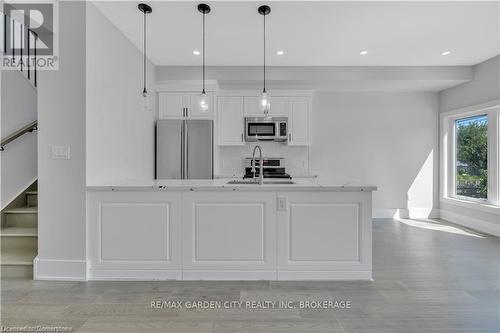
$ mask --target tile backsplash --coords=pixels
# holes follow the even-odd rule
[[[286,167],[286,171],[293,176],[303,176],[309,174],[309,150],[308,146],[289,146],[286,144],[275,142],[261,142],[257,143],[248,143],[244,146],[218,146],[218,169],[216,174],[224,176],[231,175],[242,175],[244,171],[244,158],[251,157],[255,145],[258,144],[262,147],[264,157],[281,157],[285,158]]]

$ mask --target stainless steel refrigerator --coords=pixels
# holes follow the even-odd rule
[[[189,120],[158,120],[156,127],[156,179],[213,179],[213,120],[191,119]]]

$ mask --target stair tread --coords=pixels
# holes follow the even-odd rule
[[[31,251],[22,251],[16,250],[15,252],[3,251],[2,250],[1,259],[1,264],[4,265],[33,265],[33,261],[36,256],[36,254]]]
[[[5,237],[36,237],[38,234],[38,229],[35,227],[19,227],[15,226],[13,227],[6,227],[1,229],[0,232],[0,236]]]
[[[30,195],[36,195],[39,193],[36,191],[28,191],[26,192],[25,193],[25,194]]]
[[[4,213],[9,214],[21,214],[25,213],[32,214],[36,214],[37,212],[37,206],[24,206],[26,207],[22,207],[12,208],[4,211]]]

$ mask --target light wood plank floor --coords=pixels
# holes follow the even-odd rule
[[[423,220],[379,220],[374,222],[374,282],[271,282],[267,281],[245,282],[240,281],[222,282],[167,281],[163,282],[53,282],[10,279],[1,280],[1,312],[2,326],[65,326],[79,332],[329,332],[411,333],[415,332],[500,333],[500,239],[475,233],[453,225],[435,223]],[[352,303],[352,309],[336,310],[310,310],[292,309],[256,310],[240,309],[218,310],[195,310],[181,309],[157,310],[149,308],[152,299],[188,301],[199,300],[287,300],[297,302],[305,300],[346,300]]]

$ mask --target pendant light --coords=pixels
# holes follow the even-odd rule
[[[199,110],[204,113],[208,112],[209,108],[209,104],[207,96],[205,90],[205,15],[210,13],[211,9],[209,5],[203,3],[198,5],[198,10],[202,15],[202,62],[202,92],[199,101]]]
[[[142,3],[138,5],[138,9],[143,13],[143,92],[142,90],[143,106],[144,110],[150,110],[149,103],[149,94],[146,87],[146,83],[147,61],[147,27],[146,23],[147,19],[146,20],[147,15],[152,12],[152,8],[146,4]]]
[[[262,94],[260,100],[261,108],[264,114],[267,119],[269,117],[270,103],[270,97],[266,90],[266,16],[271,12],[271,8],[267,5],[263,5],[258,8],[258,13],[263,16],[263,89]]]

